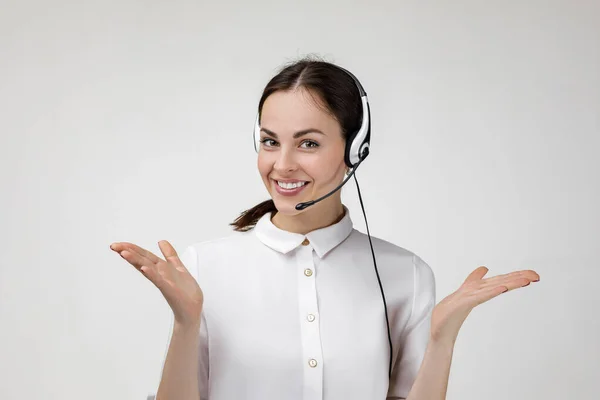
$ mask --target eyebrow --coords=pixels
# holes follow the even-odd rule
[[[321,131],[315,128],[310,128],[302,130],[295,132],[292,138],[296,139],[305,135],[309,133],[316,133],[324,135],[325,134]],[[277,140],[278,136],[276,133],[265,128],[261,128],[261,131],[263,131]]]

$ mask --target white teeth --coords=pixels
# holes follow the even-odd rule
[[[302,182],[286,183],[278,181],[277,180],[277,184],[281,187],[285,189],[292,189],[297,188],[302,186],[307,182]]]

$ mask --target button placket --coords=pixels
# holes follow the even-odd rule
[[[316,272],[313,257],[314,250],[306,238],[302,245],[297,250],[298,274],[298,299],[300,324],[304,365],[305,370],[304,377],[304,400],[311,400],[322,399],[323,379],[323,368],[320,331],[318,317],[318,308],[316,286]]]

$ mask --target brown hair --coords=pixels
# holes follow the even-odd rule
[[[359,129],[361,122],[361,101],[358,89],[352,77],[336,65],[313,57],[306,57],[286,65],[270,80],[264,89],[258,105],[259,121],[264,101],[272,94],[278,91],[288,91],[303,88],[308,90],[313,96],[317,96],[320,101],[315,101],[316,106],[321,107],[338,121],[341,127],[342,134],[346,139],[350,133]],[[276,213],[277,209],[271,198],[241,213],[230,225],[234,227],[234,231],[247,231],[253,228],[260,218],[270,212]]]

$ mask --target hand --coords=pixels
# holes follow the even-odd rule
[[[135,267],[159,289],[167,301],[174,313],[175,322],[185,325],[199,325],[203,303],[203,294],[196,280],[189,272],[180,259],[177,253],[168,241],[159,241],[159,247],[166,260],[164,260],[139,246],[125,242],[112,243],[110,248]]]
[[[474,270],[467,278],[458,290],[445,298],[435,306],[432,313],[431,330],[431,339],[435,341],[443,341],[453,344],[464,321],[474,307],[487,301],[507,291],[527,286],[532,282],[537,282],[541,277],[533,270],[516,271],[508,274],[482,279],[489,270],[483,266]]]

